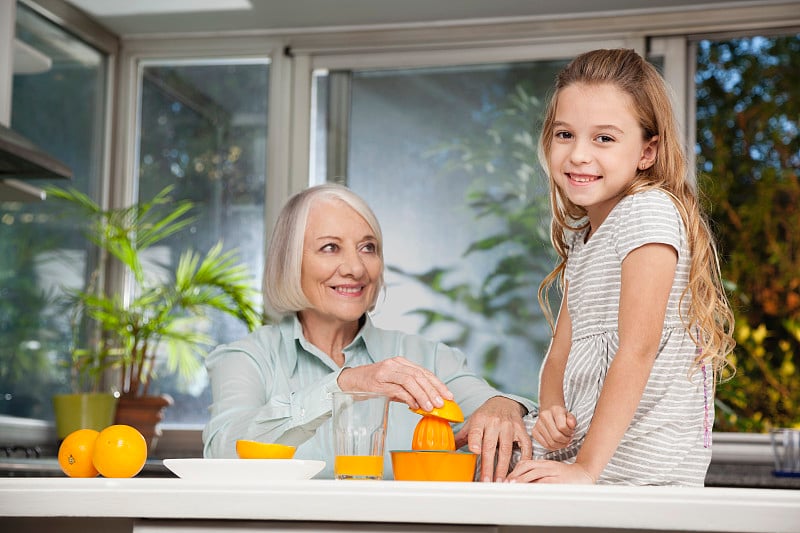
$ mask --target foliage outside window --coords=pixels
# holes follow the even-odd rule
[[[798,176],[800,161],[800,34],[775,37],[756,37],[698,43],[697,72],[697,156],[701,173],[699,184],[705,195],[720,245],[723,276],[728,284],[736,318],[736,348],[733,355],[738,372],[731,380],[719,386],[717,392],[717,429],[759,432],[774,427],[800,426],[800,375],[797,370],[800,357],[800,187]]]

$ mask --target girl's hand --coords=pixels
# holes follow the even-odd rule
[[[404,403],[413,409],[421,408],[426,411],[444,406],[444,399],[453,400],[453,395],[447,387],[437,376],[427,369],[398,356],[376,363],[346,368],[339,374],[338,385],[342,390],[351,391],[361,391],[379,393],[389,396],[390,400]]]
[[[455,436],[456,449],[468,444],[470,451],[481,455],[481,465],[480,480],[486,482],[495,481],[499,482],[504,481],[510,466],[514,442],[518,443],[523,459],[529,459],[532,453],[532,445],[522,418],[524,408],[513,399],[497,396],[489,399],[470,416],[464,425]]]
[[[588,484],[595,484],[596,480],[582,465],[562,463],[557,461],[541,460],[527,460],[519,462],[507,478],[508,483],[528,483],[532,482],[541,483]]]
[[[540,411],[536,422],[531,432],[531,437],[548,450],[557,450],[565,447],[571,442],[577,422],[576,418],[572,413],[568,412],[564,406],[553,406]]]

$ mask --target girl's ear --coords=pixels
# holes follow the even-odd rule
[[[658,151],[658,144],[659,138],[657,134],[647,141],[642,151],[639,163],[639,169],[644,170],[650,168],[654,164]]]

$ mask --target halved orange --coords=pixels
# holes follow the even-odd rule
[[[434,407],[434,409],[430,411],[425,411],[420,408],[411,410],[416,413],[425,416],[431,416],[441,418],[450,422],[459,423],[464,421],[464,415],[457,403],[451,400],[444,400],[444,405],[441,407]]]
[[[236,441],[236,451],[239,458],[246,459],[292,459],[296,450],[295,446],[284,445],[273,443],[266,443],[250,440],[245,440],[241,439]]]

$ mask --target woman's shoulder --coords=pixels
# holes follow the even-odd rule
[[[432,340],[417,333],[411,333],[395,329],[385,329],[374,324],[371,319],[368,319],[363,330],[363,337],[369,351],[374,357],[385,358],[400,355],[413,360],[415,354],[434,354],[439,350],[453,349],[441,342]]]
[[[209,355],[209,361],[232,353],[243,353],[251,355],[262,354],[273,351],[273,348],[280,346],[283,342],[283,340],[291,331],[291,325],[282,322],[271,324],[263,325],[239,339],[218,345]]]

